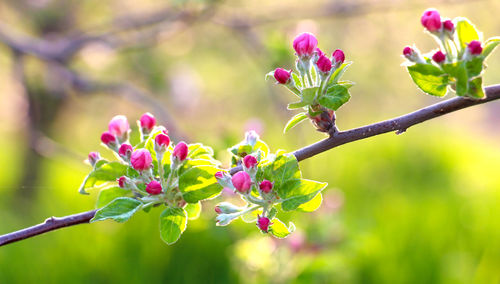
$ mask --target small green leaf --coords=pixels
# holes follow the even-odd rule
[[[285,238],[290,234],[296,230],[295,225],[291,222],[290,222],[288,227],[280,220],[276,218],[273,218],[271,222],[274,223],[269,227],[269,232],[274,236],[278,238]]]
[[[269,212],[267,217],[270,219],[272,219],[277,215],[278,211],[274,206]]]
[[[469,78],[475,77],[480,75],[483,69],[483,65],[484,57],[480,56],[472,58],[469,62],[468,60],[466,63],[467,74]]]
[[[342,80],[344,81],[338,81],[338,83],[336,84],[343,86],[348,89],[355,85],[355,83],[351,81],[347,80]],[[333,85],[335,84],[330,84]]]
[[[494,50],[496,46],[500,44],[500,37],[491,37],[493,38],[489,38],[484,44],[484,47],[482,52],[481,55],[484,58],[488,57],[490,53]]]
[[[459,62],[444,64],[442,66],[443,70],[451,76],[455,78],[456,79],[455,90],[457,95],[459,96],[463,96],[467,93],[468,85],[468,77],[465,62],[461,61],[463,62]]]
[[[467,44],[474,40],[479,40],[480,42],[480,34],[476,28],[474,24],[473,24],[466,18],[460,17],[456,17],[455,20],[456,33],[458,41],[462,50],[465,50]]]
[[[124,222],[128,220],[137,210],[139,210],[142,203],[135,199],[127,197],[118,197],[104,207],[98,210],[95,215],[90,221],[90,223],[107,219],[112,219],[118,222]]]
[[[302,81],[301,81],[299,76],[294,72],[292,72],[292,80],[293,80],[295,85],[299,90],[303,88]]]
[[[196,203],[201,200],[213,198],[220,194],[222,188],[218,184],[215,178],[215,173],[220,170],[213,166],[201,165],[203,166],[199,166],[193,167],[185,171],[179,178],[179,189],[182,194],[185,201],[189,203]]]
[[[350,99],[350,95],[347,88],[341,85],[337,84],[336,84],[329,87],[328,88],[326,94],[325,94],[319,98],[319,103],[323,106],[327,108],[332,110],[336,110]]]
[[[309,103],[302,101],[297,102],[290,103],[287,105],[287,109],[291,110],[296,109],[298,109],[306,106],[310,104]]]
[[[284,134],[285,133],[292,128],[304,120],[308,118],[306,113],[298,113],[289,120],[285,126],[284,130]]]
[[[273,181],[275,190],[281,189],[284,183],[291,179],[301,179],[301,173],[299,169],[298,162],[293,154],[287,153],[289,154],[278,154],[267,159],[268,160],[261,161],[261,166],[263,178]]]
[[[118,197],[131,197],[133,193],[129,190],[123,189],[119,187],[115,186],[114,187],[106,188],[101,190],[98,196],[96,204],[96,208],[100,208],[103,207]]]
[[[200,143],[195,143],[197,144],[189,144],[188,147],[188,158],[193,159],[204,159],[216,162],[213,158],[214,153],[212,148],[208,146],[204,146],[204,145]]]
[[[278,194],[282,201],[281,206],[284,211],[288,211],[297,209],[300,205],[305,203],[311,200],[321,191],[327,186],[327,183],[323,183],[305,179],[292,179],[294,180],[289,180],[280,188],[276,189]]]
[[[334,84],[338,82],[338,81],[342,76],[348,68],[353,62],[351,61],[347,62],[344,62],[339,68],[334,71],[329,82],[329,84],[333,83]]]
[[[314,103],[314,99],[318,90],[318,87],[311,87],[309,88],[304,88],[302,91],[302,102],[306,104],[307,105],[313,104]]]
[[[485,96],[484,91],[482,85],[482,77],[477,77],[469,82],[469,86],[468,95],[470,97],[479,99],[484,97]]]
[[[188,203],[184,209],[187,213],[188,219],[190,220],[194,220],[199,218],[202,208],[201,203],[199,202],[197,203]]]
[[[89,194],[85,191],[90,188],[97,187],[111,181],[116,181],[116,179],[126,174],[127,172],[128,166],[117,162],[105,162],[100,165],[100,167],[97,167],[91,172],[89,174],[82,183],[79,190],[80,194]]]
[[[181,234],[185,231],[187,224],[187,215],[186,211],[180,208],[166,208],[160,216],[160,235],[162,240],[166,243],[170,245],[176,242],[180,238]]]
[[[412,79],[419,88],[424,92],[428,94],[440,97],[444,96],[446,93],[446,88],[449,80],[447,76],[442,69],[431,64],[415,64],[407,67],[409,73]]]
[[[298,211],[305,212],[312,212],[319,208],[321,205],[323,199],[321,193],[318,193],[314,198],[307,202],[300,205],[297,209]]]

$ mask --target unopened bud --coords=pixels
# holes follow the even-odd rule
[[[430,32],[435,32],[440,30],[442,25],[441,19],[440,15],[438,11],[434,9],[427,9],[423,14],[421,18],[421,22],[424,27]]]
[[[99,152],[90,152],[88,156],[88,161],[91,166],[95,166],[95,165],[101,158]]]
[[[243,209],[242,208],[227,202],[223,202],[218,204],[215,206],[215,211],[219,214],[227,214],[239,212]]]
[[[273,187],[273,183],[268,180],[263,180],[259,185],[260,190],[264,193],[270,193],[272,191]]]
[[[257,159],[254,156],[250,155],[246,155],[243,160],[243,166],[244,164],[245,168],[250,169],[255,168],[258,163]]]
[[[130,127],[126,117],[123,115],[118,115],[114,117],[113,117],[109,123],[108,127],[108,131],[114,135],[122,142],[127,140],[128,138],[128,132],[130,129]]]
[[[151,113],[147,112],[148,113],[145,113],[141,116],[139,121],[142,131],[142,133],[147,134],[149,134],[152,130],[154,127],[156,123],[156,119],[155,118]]]
[[[257,221],[257,225],[260,230],[266,233],[268,232],[270,224],[271,226],[272,224],[269,219],[270,218],[264,217],[259,216]]]
[[[446,56],[443,52],[439,50],[439,51],[436,52],[432,57],[432,58],[436,63],[440,64],[444,62],[446,58]]]
[[[152,158],[150,152],[145,149],[139,149],[135,151],[134,151],[131,156],[131,163],[134,169],[138,170],[139,171],[143,171],[149,169],[152,164]]]
[[[252,181],[248,173],[243,171],[240,171],[232,176],[232,183],[234,187],[238,192],[243,193],[247,193],[250,189],[252,185]]]
[[[146,188],[146,192],[147,192],[152,195],[157,195],[161,193],[162,191],[162,187],[160,182],[154,180],[147,184]]]
[[[274,72],[274,77],[279,84],[287,84],[289,83],[291,79],[291,75],[292,71],[290,70],[288,71],[282,68],[276,68]]]
[[[232,181],[232,178],[230,174],[224,171],[218,171],[220,172],[216,172],[215,177],[216,178],[218,183],[224,188],[230,188],[234,190],[234,189],[231,179]]]
[[[480,42],[476,40],[472,41],[467,45],[467,48],[470,53],[471,54],[476,56],[481,54],[483,49]]]
[[[334,51],[332,55],[332,59],[333,63],[337,69],[345,60],[345,55],[343,51],[339,49],[338,49]]]
[[[184,161],[187,157],[188,153],[188,147],[186,143],[181,141],[175,147],[172,153],[172,156],[180,161]]]
[[[230,214],[219,214],[216,218],[217,226],[225,226],[227,225],[240,216],[240,214],[238,213],[232,213]]]
[[[107,146],[111,148],[113,148],[117,146],[117,140],[115,135],[108,131],[107,131],[103,133],[102,133],[101,137],[101,141]]]
[[[160,133],[155,138],[155,151],[161,153],[165,152],[170,143],[170,138],[166,134]]]
[[[120,146],[118,153],[123,159],[127,161],[130,160],[131,155],[133,151],[133,147],[129,144],[128,144],[125,143]]]
[[[245,133],[245,140],[246,144],[253,146],[251,147],[253,148],[256,144],[257,140],[259,139],[259,135],[254,130],[250,130]]]

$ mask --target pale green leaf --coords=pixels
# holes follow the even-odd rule
[[[176,242],[180,238],[181,234],[185,231],[187,224],[187,215],[186,211],[180,208],[166,208],[160,216],[160,235],[162,240],[166,243],[170,245]]]
[[[98,210],[95,215],[90,221],[90,223],[107,219],[112,219],[118,222],[124,222],[128,220],[137,210],[139,210],[142,204],[141,202],[135,199],[127,197],[118,197],[104,207]]]
[[[290,234],[296,230],[295,225],[291,222],[290,222],[288,227],[280,220],[276,218],[273,218],[271,222],[274,223],[270,226],[269,231],[269,233],[278,238],[285,238]]]
[[[301,122],[307,119],[308,117],[306,113],[298,113],[290,119],[287,123],[284,128],[284,133],[285,133],[292,128]]]
[[[449,80],[447,76],[442,69],[431,64],[415,64],[407,67],[409,73],[412,79],[421,90],[426,93],[432,95],[440,97],[444,96],[446,93],[446,88]]]

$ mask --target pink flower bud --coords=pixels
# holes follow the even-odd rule
[[[172,155],[180,161],[184,161],[187,157],[188,153],[188,147],[186,143],[182,141],[175,146]]]
[[[446,58],[446,55],[442,52],[440,50],[436,52],[432,57],[432,58],[435,62],[439,64],[440,63],[444,62]]]
[[[273,187],[273,183],[268,180],[264,180],[260,183],[259,187],[262,192],[266,193],[270,193]]]
[[[469,51],[472,55],[480,55],[483,49],[480,42],[476,40],[474,40],[469,43],[467,47]]]
[[[162,187],[160,182],[154,180],[147,184],[146,188],[146,192],[147,192],[152,195],[156,195],[161,193],[162,191]]]
[[[155,144],[160,147],[165,147],[166,149],[170,143],[170,141],[169,136],[166,135],[162,133],[159,133],[155,138]]]
[[[257,226],[258,226],[260,230],[267,233],[270,225],[272,224],[269,219],[270,218],[264,217],[259,216],[257,222]]]
[[[243,160],[243,163],[244,165],[247,169],[254,168],[258,163],[257,159],[254,156],[250,155],[246,155]]]
[[[155,118],[151,113],[147,112],[148,113],[145,113],[141,116],[139,121],[141,126],[143,130],[147,130],[147,132],[150,132],[152,130],[156,123],[156,119]]]
[[[410,46],[406,46],[403,50],[403,55],[407,58],[411,57],[414,52],[414,51]]]
[[[127,133],[130,128],[127,119],[124,115],[118,115],[114,117],[113,117],[109,123],[108,128],[109,132],[113,134],[118,137],[123,137],[128,134]]]
[[[221,171],[219,171],[215,173],[215,177],[218,179],[220,179],[224,178],[224,173]]]
[[[311,57],[317,46],[318,42],[314,35],[310,33],[302,33],[295,38],[293,42],[293,47],[299,57]]]
[[[450,20],[445,20],[447,21],[443,21],[442,23],[444,30],[448,31],[449,32],[453,32],[454,30],[454,25],[452,21]]]
[[[315,48],[316,53],[318,57],[324,56],[326,54],[319,48]]]
[[[122,176],[117,180],[118,182],[118,184],[120,188],[125,188],[127,180],[127,177],[123,176]]]
[[[90,164],[90,165],[94,166],[101,158],[99,153],[97,152],[90,152],[88,156],[88,160]]]
[[[222,211],[218,206],[214,206],[216,207],[214,208],[216,213],[219,214],[223,213],[222,212]]]
[[[152,158],[150,152],[145,149],[139,149],[135,151],[134,151],[131,156],[131,163],[134,169],[141,171],[149,169],[152,163]]]
[[[338,49],[334,51],[332,55],[333,61],[334,61],[336,66],[340,66],[344,61],[345,59],[345,55],[343,51],[339,49]]]
[[[131,145],[125,143],[121,145],[118,152],[121,157],[125,159],[130,159],[131,155],[133,151],[133,149]]]
[[[115,144],[116,144],[117,141],[116,136],[111,133],[107,131],[101,135],[101,140],[104,144],[109,146]]]
[[[329,73],[332,68],[332,62],[326,56],[322,55],[321,55],[316,63],[319,70],[324,73]]]
[[[244,172],[245,171],[240,171],[232,176],[232,183],[236,190],[241,193],[245,193],[248,192],[251,187],[252,183],[251,179],[248,173]]]
[[[286,71],[285,69],[281,68],[277,68],[274,72],[274,77],[278,83],[283,84],[287,84],[290,80],[292,71]]]
[[[440,15],[438,11],[434,9],[427,9],[423,14],[421,18],[421,22],[424,27],[430,32],[434,32],[440,29],[442,24]]]

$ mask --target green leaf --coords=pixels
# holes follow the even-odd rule
[[[329,82],[329,84],[333,83],[337,83],[338,81],[343,75],[348,68],[353,62],[351,61],[347,62],[344,62],[339,68],[334,71]]]
[[[115,186],[114,187],[106,188],[101,190],[98,196],[96,204],[96,208],[100,208],[103,207],[118,197],[131,197],[133,193],[129,190],[123,189],[119,187]]]
[[[302,81],[301,81],[299,76],[294,72],[292,72],[292,80],[293,80],[295,85],[299,90],[303,88]]]
[[[444,96],[446,93],[446,88],[449,80],[447,76],[442,69],[431,64],[415,64],[407,67],[409,73],[412,79],[419,88],[424,92],[428,94],[440,97]]]
[[[484,46],[481,56],[485,58],[489,56],[489,55],[495,48],[499,43],[500,45],[500,37],[491,37],[493,38],[489,38],[484,44]]]
[[[302,102],[306,103],[306,105],[308,105],[313,104],[314,100],[315,97],[318,90],[318,87],[312,87],[308,88],[304,88],[302,91]]]
[[[199,202],[197,203],[188,203],[184,209],[187,213],[188,219],[190,220],[194,220],[199,218],[202,208],[201,203]]]
[[[304,120],[308,118],[307,114],[305,113],[298,113],[289,120],[285,126],[284,130],[284,134],[285,133],[292,128]]]
[[[85,191],[90,188],[97,187],[111,181],[116,181],[116,179],[126,174],[127,172],[128,166],[117,162],[104,162],[100,167],[96,167],[85,179],[82,183],[79,190],[80,194],[89,194]]]
[[[468,77],[465,62],[454,62],[456,63],[443,64],[442,67],[445,72],[456,79],[455,90],[457,95],[459,96],[463,96],[467,93],[468,85]]]
[[[176,242],[180,238],[181,234],[185,231],[187,224],[187,215],[186,211],[180,208],[166,208],[160,216],[160,235],[162,240],[166,243],[170,245]]]
[[[477,77],[469,82],[469,85],[468,96],[473,98],[477,98],[479,99],[484,97],[485,96],[484,91],[482,85],[482,77]]]
[[[297,102],[290,103],[287,105],[287,109],[291,110],[296,109],[298,109],[306,106],[310,104],[309,103],[302,101]]]
[[[347,80],[342,80],[344,81],[340,81],[336,84],[341,85],[348,89],[355,85],[355,83],[351,81]],[[331,84],[328,86],[333,85],[335,84]]]
[[[483,65],[484,57],[480,56],[479,56],[471,59],[471,60],[466,62],[466,66],[468,77],[471,78],[480,75],[483,69]]]
[[[323,199],[321,193],[318,193],[314,198],[307,202],[300,205],[297,209],[298,211],[305,212],[312,212],[319,208],[321,205]]]
[[[293,154],[288,153],[286,154],[279,154],[261,162],[261,166],[263,178],[274,181],[274,189],[277,190],[281,188],[288,180],[293,179],[301,179],[301,173],[299,169],[298,161]]]
[[[253,151],[255,152],[259,150],[261,151],[263,155],[262,157],[266,157],[269,153],[269,146],[263,141],[259,139],[258,139],[254,147],[253,146]]]
[[[466,18],[461,17],[457,17],[456,19],[455,17],[456,25],[455,23],[456,31],[456,35],[459,43],[462,50],[465,50],[467,44],[474,40],[479,40],[480,42],[480,34],[474,25]]]
[[[216,161],[213,158],[214,153],[212,148],[208,146],[204,146],[204,145],[200,143],[195,143],[197,144],[189,144],[188,147],[188,155],[187,157],[191,159],[201,159],[212,160]]]
[[[285,238],[290,234],[296,230],[295,225],[291,222],[290,222],[288,227],[280,220],[276,218],[273,218],[271,222],[274,223],[269,227],[269,232],[274,236],[278,238]]]
[[[95,215],[90,221],[90,223],[107,219],[112,219],[118,222],[124,222],[128,220],[137,210],[139,210],[142,204],[141,202],[135,199],[127,197],[118,197],[104,207],[98,210]]]
[[[327,108],[332,110],[336,110],[350,99],[350,95],[347,88],[344,86],[337,84],[336,84],[329,87],[328,88],[326,94],[325,94],[319,98],[319,103],[323,106]]]
[[[179,178],[179,189],[183,195],[184,200],[189,203],[196,203],[201,200],[213,198],[220,194],[222,188],[217,182],[214,175],[218,171],[220,170],[215,167],[203,165],[204,166],[199,166],[193,167],[185,171]]]
[[[277,192],[282,201],[281,206],[284,211],[288,211],[297,209],[300,205],[305,203],[311,200],[321,191],[327,186],[327,183],[323,183],[305,179],[294,179],[288,181],[281,187],[276,189]]]

